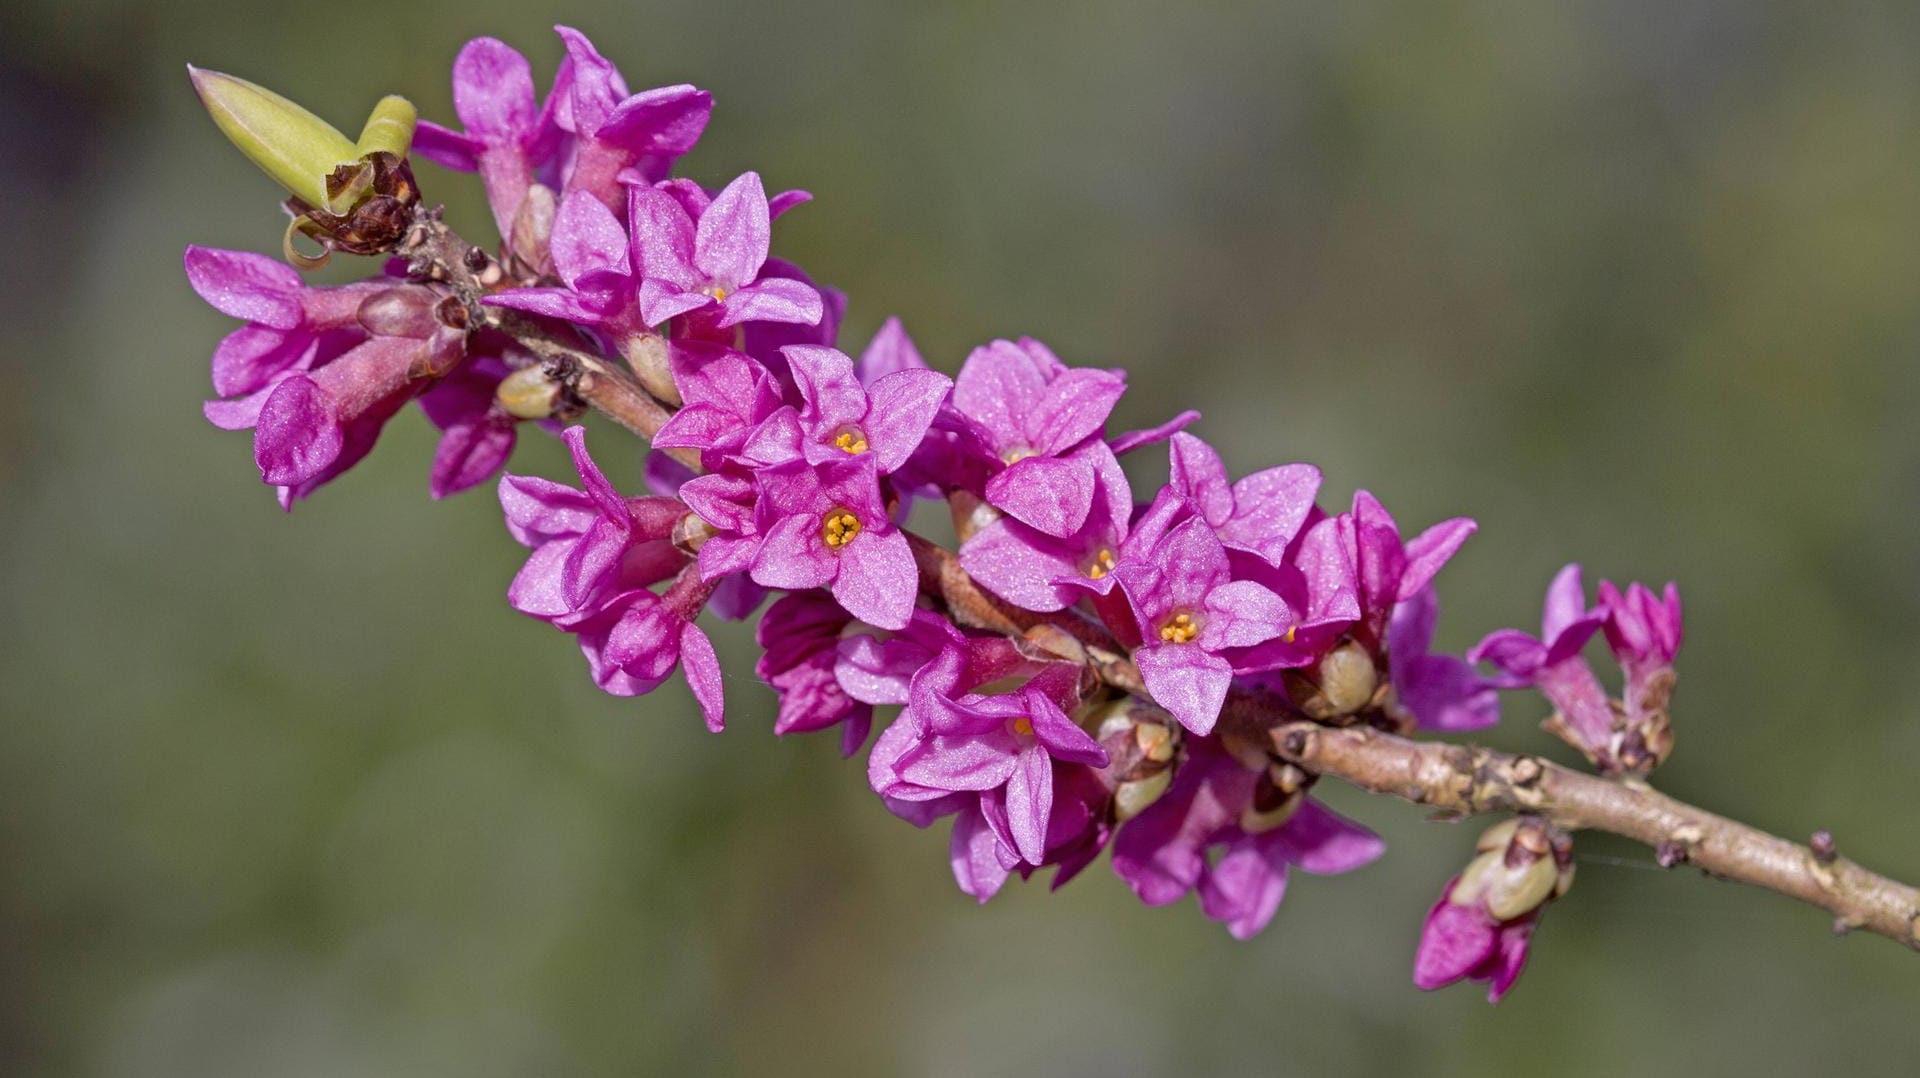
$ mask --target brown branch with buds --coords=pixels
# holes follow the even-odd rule
[[[447,226],[437,208],[416,210],[414,221],[394,252],[407,260],[411,276],[447,284],[466,305],[474,329],[495,329],[514,339],[539,366],[521,369],[538,372],[536,386],[515,386],[508,392],[529,393],[544,384],[554,402],[544,414],[563,414],[589,407],[604,414],[633,433],[650,440],[671,416],[671,410],[640,386],[632,374],[618,369],[574,334],[508,309],[482,305],[481,298],[494,289],[522,283],[511,279],[504,265],[476,246],[467,243]],[[698,455],[687,450],[662,448],[663,452],[698,471]]]
[[[1318,774],[1333,775],[1371,792],[1394,795],[1457,816],[1511,811],[1539,815],[1567,829],[1600,830],[1628,837],[1653,848],[1663,868],[1689,863],[1714,876],[1762,887],[1832,912],[1836,934],[1864,929],[1920,950],[1920,890],[1868,870],[1836,853],[1830,835],[1820,831],[1810,846],[1799,845],[1660,793],[1641,780],[1600,778],[1531,756],[1503,753],[1479,747],[1413,740],[1366,727],[1332,728],[1309,722],[1288,722],[1270,730],[1274,750],[1281,758]]]
[[[1457,816],[1510,812],[1537,815],[1562,828],[1600,830],[1631,838],[1652,848],[1663,868],[1690,862],[1710,875],[1756,885],[1832,912],[1836,933],[1867,930],[1920,950],[1920,890],[1868,870],[1836,853],[1830,834],[1818,832],[1807,847],[1662,795],[1640,778],[1603,778],[1571,770],[1539,758],[1444,742],[1419,741],[1365,726],[1333,726],[1310,721],[1285,693],[1235,689],[1221,714],[1220,729],[1244,741],[1270,743],[1272,755],[1315,775],[1332,775],[1370,792],[1389,794]],[[512,311],[484,306],[480,297],[511,282],[506,267],[449,230],[436,210],[421,209],[397,248],[415,278],[447,284],[468,308],[473,327],[504,332],[533,358],[521,361],[533,384],[520,386],[556,416],[590,407],[649,440],[672,415],[672,408],[646,389],[648,373],[624,370],[569,333]],[[909,532],[923,591],[945,605],[959,625],[1005,634],[1052,656],[1084,663],[1095,678],[1119,693],[1147,699],[1140,675],[1123,647],[1092,621],[1069,610],[1045,615],[1015,608],[978,587],[949,549]],[[698,471],[699,459],[689,452],[665,449],[677,459]]]

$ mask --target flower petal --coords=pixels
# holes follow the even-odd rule
[[[1174,715],[1186,729],[1197,735],[1210,733],[1218,719],[1233,674],[1226,661],[1191,644],[1163,644],[1138,649],[1134,657],[1146,688],[1154,701]]]
[[[708,637],[693,622],[685,622],[680,630],[679,645],[681,669],[702,711],[707,728],[717,734],[724,728],[724,679],[716,653]]]
[[[897,630],[906,628],[913,611],[918,589],[918,575],[908,541],[902,533],[891,529],[877,533],[871,529],[853,538],[839,553],[839,568],[832,585],[833,596],[846,610],[862,620],[884,629]]]
[[[693,247],[693,264],[708,280],[730,291],[754,282],[767,258],[770,246],[770,214],[764,189],[758,174],[750,171],[737,178],[718,194],[697,223]]]

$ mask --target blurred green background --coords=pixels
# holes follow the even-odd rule
[[[775,740],[744,634],[725,631],[730,729],[706,736],[679,681],[642,702],[600,696],[571,642],[501,601],[519,558],[488,492],[427,501],[428,425],[410,411],[352,475],[284,517],[252,470],[247,440],[201,422],[207,355],[230,324],[191,295],[178,266],[185,243],[276,250],[282,221],[267,183],[198,114],[182,68],[189,60],[264,81],[346,126],[387,90],[449,118],[448,63],[467,36],[504,36],[551,76],[557,20],[586,28],[638,87],[693,80],[716,93],[716,120],[684,171],[713,185],[747,167],[820,196],[778,228],[775,249],[850,292],[849,349],[897,313],[943,370],[993,335],[1040,335],[1071,362],[1125,365],[1135,384],[1117,425],[1143,426],[1190,405],[1236,471],[1303,457],[1326,468],[1330,503],[1365,484],[1413,528],[1462,512],[1483,528],[1442,580],[1444,645],[1534,622],[1551,571],[1577,558],[1595,575],[1682,580],[1690,613],[1667,790],[1791,835],[1826,826],[1869,866],[1920,877],[1920,370],[1920,10],[1910,5],[1619,4],[1408,6],[1129,3],[900,5],[361,2],[270,9],[254,3],[24,0],[0,13],[0,202],[13,252],[0,269],[0,686],[0,1070],[27,1075],[1161,1074],[1905,1074],[1920,1068],[1920,960],[1877,938],[1832,939],[1822,915],[1771,895],[1656,870],[1629,844],[1584,838],[1578,884],[1537,934],[1533,968],[1497,1010],[1474,987],[1422,995],[1408,981],[1420,916],[1473,840],[1400,803],[1327,793],[1393,842],[1389,858],[1345,879],[1300,878],[1271,929],[1244,945],[1186,905],[1142,908],[1103,863],[1057,896],[1029,883],[977,909],[949,881],[944,838],[891,819],[826,739]],[[424,187],[476,235],[487,229],[476,180],[423,166]],[[1498,743],[1565,756],[1532,727],[1545,707],[1514,695]],[[515,468],[565,475],[556,446],[536,437]],[[599,456],[629,484],[639,470],[606,433]]]

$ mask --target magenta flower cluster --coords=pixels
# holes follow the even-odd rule
[[[469,42],[453,67],[458,129],[422,124],[414,154],[481,177],[501,240],[497,279],[477,309],[398,264],[361,283],[318,288],[264,256],[191,247],[185,259],[190,283],[217,310],[245,321],[215,351],[209,419],[224,429],[252,429],[259,473],[289,507],[366,456],[387,421],[414,399],[443,433],[430,473],[435,498],[482,483],[505,467],[525,412],[502,403],[502,379],[537,362],[485,312],[505,313],[589,346],[673,410],[651,441],[647,493],[616,490],[590,455],[584,427],[564,429],[578,483],[507,474],[497,484],[508,530],[530,553],[506,594],[511,606],[576,638],[596,685],[617,696],[646,694],[681,670],[712,731],[724,727],[726,678],[699,618],[761,615],[756,675],[778,695],[776,734],[836,731],[844,754],[868,750],[868,781],[887,809],[918,826],[950,820],[950,867],[961,890],[985,902],[1010,878],[1052,867],[1057,888],[1110,849],[1113,869],[1146,904],[1197,896],[1202,913],[1246,939],[1274,918],[1291,873],[1345,874],[1380,856],[1380,839],[1312,799],[1313,777],[1278,761],[1234,704],[1255,697],[1323,723],[1456,733],[1496,723],[1499,688],[1538,687],[1577,742],[1603,760],[1626,761],[1660,723],[1681,627],[1678,594],[1608,586],[1589,610],[1572,566],[1550,592],[1542,635],[1496,632],[1466,656],[1435,653],[1436,576],[1476,527],[1459,517],[1410,534],[1365,490],[1343,507],[1322,507],[1318,469],[1293,462],[1235,478],[1184,412],[1147,431],[1109,432],[1128,383],[1122,370],[1068,363],[1036,339],[994,340],[965,356],[951,377],[927,365],[898,321],[889,319],[855,359],[837,348],[845,297],[770,254],[775,218],[811,197],[797,190],[771,196],[753,171],[711,190],[672,171],[705,129],[713,102],[691,85],[634,92],[581,33],[561,27],[567,55],[543,100],[520,53],[491,38]],[[1494,870],[1482,866],[1470,889],[1456,880],[1430,919],[1419,968],[1423,987],[1467,976],[1512,982],[1540,905],[1485,907]],[[961,614],[943,584],[957,570],[986,592],[999,619],[1107,648],[1139,674],[1132,696],[1091,675],[1086,655]],[[1626,670],[1625,706],[1614,709],[1581,654],[1602,629]],[[947,502],[958,534],[951,556],[904,526],[916,500]],[[1164,452],[1165,481],[1138,490],[1120,459],[1155,475]]]

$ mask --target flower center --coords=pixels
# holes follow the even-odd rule
[[[822,532],[824,541],[829,548],[836,549],[843,547],[854,539],[862,531],[862,526],[858,518],[846,510],[832,510],[824,516]]]
[[[1032,722],[1030,718],[1022,716],[1012,720],[1011,727],[1014,733],[1021,736],[1033,736],[1034,730]]]
[[[1085,571],[1085,575],[1090,579],[1098,580],[1104,578],[1115,567],[1115,559],[1112,549],[1102,548],[1090,561]]]
[[[1189,614],[1181,613],[1169,619],[1161,625],[1158,631],[1162,642],[1182,644],[1189,643],[1198,635],[1199,626]]]
[[[835,447],[850,455],[857,455],[868,451],[870,445],[863,433],[857,428],[850,427],[839,432],[834,439]]]
[[[728,289],[723,286],[715,284],[704,290],[717,302],[722,302],[728,294]]]
[[[1002,455],[1003,462],[1010,465],[1039,454],[1038,450],[1024,446],[1020,446],[1005,451]]]

